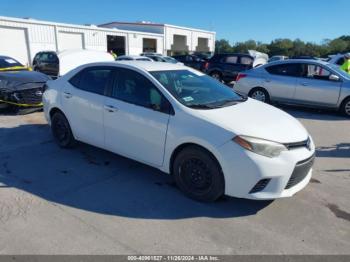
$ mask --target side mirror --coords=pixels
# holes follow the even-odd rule
[[[329,76],[329,80],[334,81],[340,81],[340,77],[334,74],[332,74]]]

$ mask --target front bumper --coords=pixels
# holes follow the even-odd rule
[[[302,147],[289,150],[281,153],[279,157],[273,158],[265,157],[249,151],[245,150],[231,140],[219,148],[219,161],[223,170],[225,181],[225,194],[230,196],[251,199],[267,200],[288,197],[292,196],[296,193],[304,188],[310,181],[312,174],[312,168],[315,152],[315,147],[312,141],[309,149]]]
[[[44,89],[43,90],[44,83],[27,83],[29,84],[24,84],[16,88],[16,90],[1,90],[0,93],[0,102],[15,106],[24,107],[41,107],[42,105],[42,96]]]

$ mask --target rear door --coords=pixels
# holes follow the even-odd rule
[[[81,71],[72,78],[69,81],[64,88],[62,96],[62,104],[71,126],[74,134],[78,140],[100,147],[104,147],[104,135],[103,122],[104,104],[105,96],[107,88],[112,78],[113,67],[96,66],[94,67],[89,67]]]
[[[302,75],[298,80],[295,95],[295,100],[301,103],[306,104],[312,104],[321,106],[334,107],[337,105],[340,93],[342,82],[333,80],[330,79],[330,75],[333,74],[331,71],[321,65],[312,63],[301,63],[302,71]]]
[[[264,86],[268,91],[271,97],[271,99],[281,101],[294,101],[294,97],[297,83],[300,73],[301,69],[299,64],[295,63],[280,63],[280,64],[264,67],[267,72],[266,76],[264,78]]]
[[[112,89],[105,101],[103,114],[104,120],[105,148],[114,152],[154,166],[161,166],[163,162],[164,150],[168,125],[170,117],[169,110],[170,104],[153,83],[146,77],[140,73],[130,69],[119,68],[116,74]]]
[[[236,55],[231,55],[229,56],[223,57],[220,62],[221,66],[222,64],[223,72],[223,76],[225,80],[228,79],[232,80],[235,79],[239,72],[241,72],[239,62],[239,57]]]

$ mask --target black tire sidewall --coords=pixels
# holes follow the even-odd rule
[[[65,148],[70,148],[74,146],[76,142],[76,140],[75,140],[68,121],[66,117],[61,113],[58,112],[54,114],[51,120],[51,125],[52,133],[56,142],[60,147]],[[65,140],[67,141],[61,141],[57,138],[55,130],[58,121],[64,121],[65,125],[67,126],[68,132],[68,138]]]
[[[177,156],[174,161],[172,173],[174,176],[175,181],[178,187],[189,197],[198,201],[207,202],[212,202],[216,200],[224,194],[225,185],[224,181],[224,177],[221,169],[217,161],[210,153],[203,149],[199,147],[195,146],[189,146],[181,151]],[[212,183],[209,191],[203,194],[199,195],[189,191],[187,186],[186,186],[181,178],[180,174],[179,169],[182,164],[186,160],[193,157],[201,159],[209,168],[210,172],[212,175]]]
[[[350,97],[346,99],[345,99],[341,106],[340,111],[343,116],[350,118],[350,115],[346,113],[345,107],[347,103],[348,104],[350,101]]]

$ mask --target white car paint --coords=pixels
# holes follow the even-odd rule
[[[248,50],[249,55],[253,57],[254,58],[253,67],[253,68],[268,63],[268,59],[269,59],[268,55],[264,53],[256,51],[257,50]]]
[[[65,114],[72,128],[73,133],[76,139],[108,150],[152,166],[170,174],[171,157],[176,148],[187,143],[196,144],[205,148],[215,156],[223,171],[225,182],[225,194],[230,196],[253,199],[272,199],[291,196],[305,187],[311,178],[312,169],[302,181],[289,189],[285,189],[287,183],[290,178],[297,163],[313,156],[315,152],[315,147],[311,138],[309,149],[305,147],[284,151],[278,157],[272,158],[256,154],[243,148],[231,140],[238,135],[256,137],[281,143],[291,143],[303,141],[310,137],[304,127],[293,117],[272,106],[251,99],[235,105],[222,108],[207,110],[200,110],[187,107],[176,100],[149,72],[152,71],[187,70],[199,75],[204,75],[193,69],[176,64],[141,62],[136,61],[124,62],[96,63],[79,67],[57,80],[48,82],[49,89],[44,92],[43,99],[45,116],[50,124],[50,111],[56,107]],[[112,98],[89,93],[73,87],[68,81],[71,77],[84,68],[90,66],[109,66],[125,68],[139,72],[150,80],[170,102],[174,110],[175,115],[169,115],[131,104]],[[272,180],[265,189],[256,193],[249,193],[257,182],[267,178]]]

